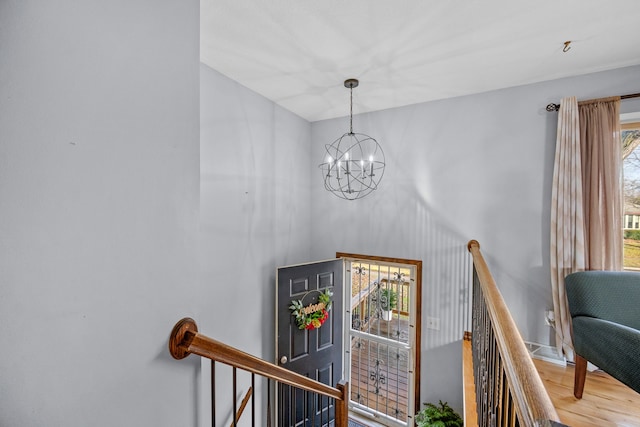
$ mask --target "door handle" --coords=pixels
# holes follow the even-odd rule
[[[282,356],[280,360],[281,364],[283,364],[283,365],[287,363],[288,361],[288,360],[286,356]]]

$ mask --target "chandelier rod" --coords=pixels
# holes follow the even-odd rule
[[[353,85],[350,85],[350,134],[353,134]]]
[[[358,87],[359,83],[358,79],[351,78],[344,81],[344,85],[345,87],[350,89],[350,127],[349,134],[353,136],[353,89],[354,87]]]

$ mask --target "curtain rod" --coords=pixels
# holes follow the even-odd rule
[[[546,106],[546,111],[550,112],[557,111],[559,110],[560,106],[560,104],[551,103]],[[633,98],[638,98],[640,97],[640,93],[636,93],[632,94],[622,95],[620,97],[621,100]]]

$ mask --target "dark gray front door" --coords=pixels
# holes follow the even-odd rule
[[[277,269],[277,297],[276,301],[277,319],[276,325],[277,341],[277,363],[286,368],[331,386],[335,387],[342,377],[343,311],[343,261],[338,259],[321,262]],[[335,412],[335,405],[329,399],[284,385],[278,385],[278,426],[325,426],[333,423]],[[289,307],[293,301],[300,300],[304,306],[318,303],[319,294],[327,289],[332,292],[332,307],[326,320],[318,329],[299,329],[295,317]]]

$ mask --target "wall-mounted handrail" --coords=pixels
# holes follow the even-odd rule
[[[244,370],[300,389],[319,394],[335,399],[336,412],[335,417],[335,427],[347,427],[348,411],[348,388],[346,382],[340,382],[335,388],[266,361],[206,336],[198,332],[196,322],[190,318],[183,318],[175,324],[169,339],[169,351],[175,359],[183,359],[190,354],[194,354]]]
[[[517,423],[522,426],[561,425],[556,411],[513,319],[482,255],[478,241],[472,240],[468,244],[468,250],[472,253],[474,269],[474,303],[473,324],[474,369],[476,373],[476,385],[477,407],[479,412],[479,425],[485,425],[480,418],[485,417],[490,418],[487,425],[511,425],[512,420],[507,405],[513,404],[516,414]],[[506,424],[500,423],[501,418]]]

